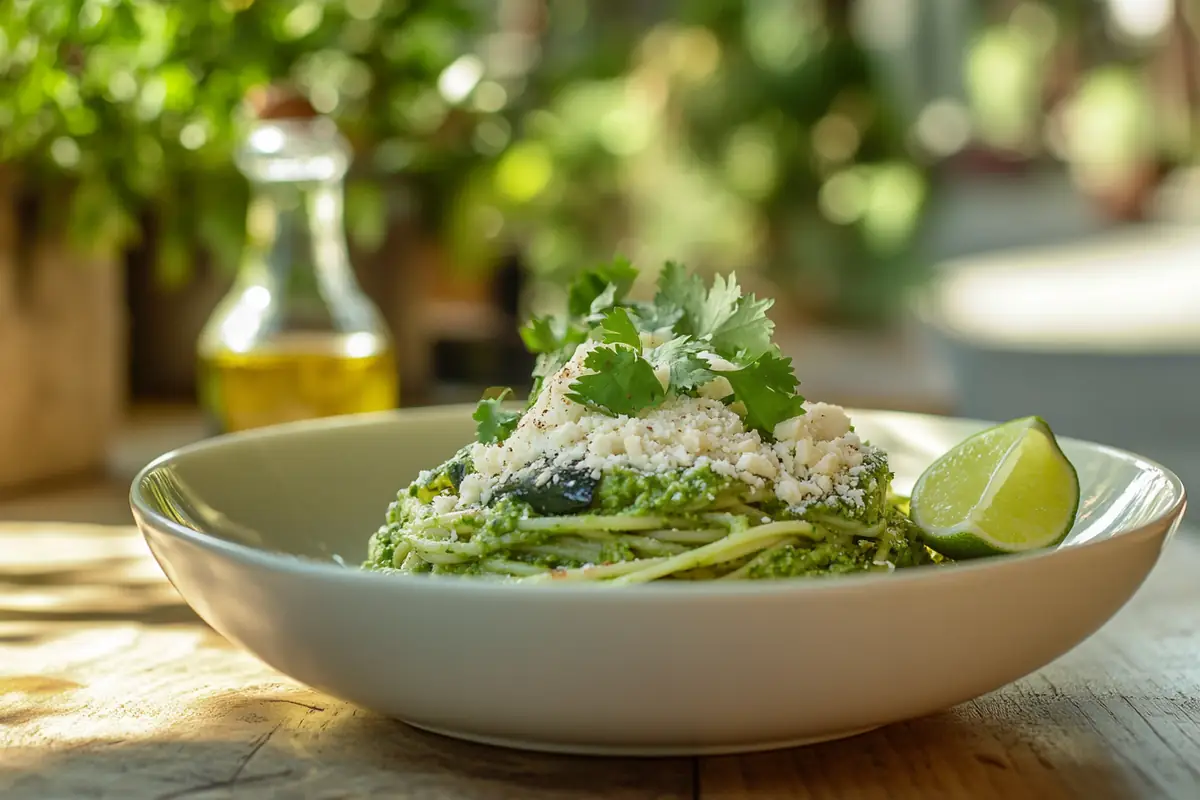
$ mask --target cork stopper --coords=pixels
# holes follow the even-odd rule
[[[312,120],[320,116],[301,92],[294,87],[284,84],[270,84],[270,85],[255,87],[247,92],[245,100],[248,109],[253,118],[259,121],[274,120]]]

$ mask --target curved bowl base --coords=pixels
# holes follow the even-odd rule
[[[641,745],[637,746],[599,745],[571,742],[534,741],[515,738],[487,736],[429,726],[405,720],[399,720],[412,727],[436,735],[492,746],[535,752],[570,755],[610,757],[646,757],[651,758],[712,756],[733,755],[795,748],[850,738],[884,727],[879,725],[814,737],[722,745]]]

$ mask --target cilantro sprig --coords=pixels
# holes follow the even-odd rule
[[[804,413],[804,398],[795,393],[798,382],[792,370],[791,359],[767,352],[741,369],[717,373],[728,380],[733,389],[733,397],[742,403],[746,410],[745,417],[748,425],[768,434],[781,422]]]
[[[677,262],[667,262],[660,274],[654,306],[668,313],[659,312],[659,318],[678,315],[672,330],[707,343],[712,351],[726,359],[739,358],[752,360],[773,349],[772,339],[774,324],[765,314],[774,302],[768,299],[758,300],[752,295],[743,295],[734,275],[715,277],[712,288],[706,291],[700,277],[687,272]]]
[[[656,369],[666,367],[669,375],[669,387],[677,394],[688,394],[714,379],[715,376],[708,363],[701,355],[703,348],[699,342],[687,336],[679,336],[654,348],[647,353],[647,358]]]
[[[626,310],[618,307],[610,309],[605,315],[601,323],[602,334],[601,338],[605,343],[623,344],[637,349],[641,349],[641,339],[640,334]]]
[[[488,389],[478,404],[472,417],[476,422],[476,437],[479,442],[485,444],[500,443],[507,439],[516,428],[522,413],[505,409],[502,404],[513,394],[510,387]]]
[[[660,405],[666,399],[666,392],[649,363],[633,347],[613,345],[598,347],[589,352],[583,365],[594,372],[582,376],[572,383],[567,395],[569,399],[610,415],[633,415]]]
[[[582,342],[596,342],[583,363],[591,372],[576,379],[569,388],[569,399],[610,415],[635,415],[656,407],[672,396],[693,396],[720,377],[726,379],[731,390],[725,401],[742,412],[747,425],[769,438],[778,422],[805,413],[790,359],[781,355],[773,342],[774,325],[767,314],[774,301],[743,293],[734,274],[716,277],[711,286],[676,262],[667,262],[659,274],[653,301],[637,302],[629,299],[639,271],[623,258],[584,272],[569,286],[566,316],[533,318],[520,331],[527,348],[538,357],[531,405],[546,378],[567,363]],[[480,437],[502,442],[517,424],[495,399],[484,399],[476,413]],[[644,333],[658,342],[643,347]]]
[[[607,308],[620,302],[627,296],[638,275],[637,269],[625,258],[617,258],[612,262],[584,272],[575,279],[569,288],[568,295],[568,310],[573,317],[582,317],[590,315],[602,314]]]

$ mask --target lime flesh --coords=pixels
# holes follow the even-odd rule
[[[1038,417],[1027,417],[1004,423],[972,436],[935,461],[918,479],[911,496],[911,517],[924,530],[926,545],[953,560],[1021,552],[1056,546],[1067,536],[1073,526],[1080,498],[1077,472],[1061,450],[1048,425]]]

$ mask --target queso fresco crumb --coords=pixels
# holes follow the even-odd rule
[[[489,390],[473,411],[477,440],[400,492],[369,544],[367,567],[407,574],[476,575],[520,582],[588,581],[619,585],[662,580],[745,579],[832,575],[929,563],[917,530],[890,496],[891,473],[885,453],[861,440],[841,407],[805,401],[790,361],[773,342],[768,300],[742,294],[734,276],[715,276],[710,287],[675,263],[663,265],[653,302],[626,299],[638,271],[621,260],[581,273],[569,287],[566,315],[534,318],[521,328],[522,339],[537,359],[531,396],[521,411],[505,402],[512,390]]]
[[[596,478],[616,470],[632,470],[647,473],[678,472],[698,467],[773,493],[780,502],[796,510],[833,496],[851,505],[863,505],[863,489],[859,486],[864,458],[874,451],[852,431],[848,415],[839,407],[822,403],[805,403],[804,414],[783,421],[775,427],[775,442],[767,442],[757,430],[748,430],[742,417],[719,399],[704,396],[671,398],[658,407],[636,416],[602,414],[570,399],[570,384],[589,371],[583,364],[595,343],[582,343],[568,363],[549,377],[536,401],[504,442],[473,445],[470,453],[475,472],[463,478],[456,503],[459,508],[488,502],[495,489],[532,470],[536,472],[535,482],[545,483],[565,467],[590,469]]]

